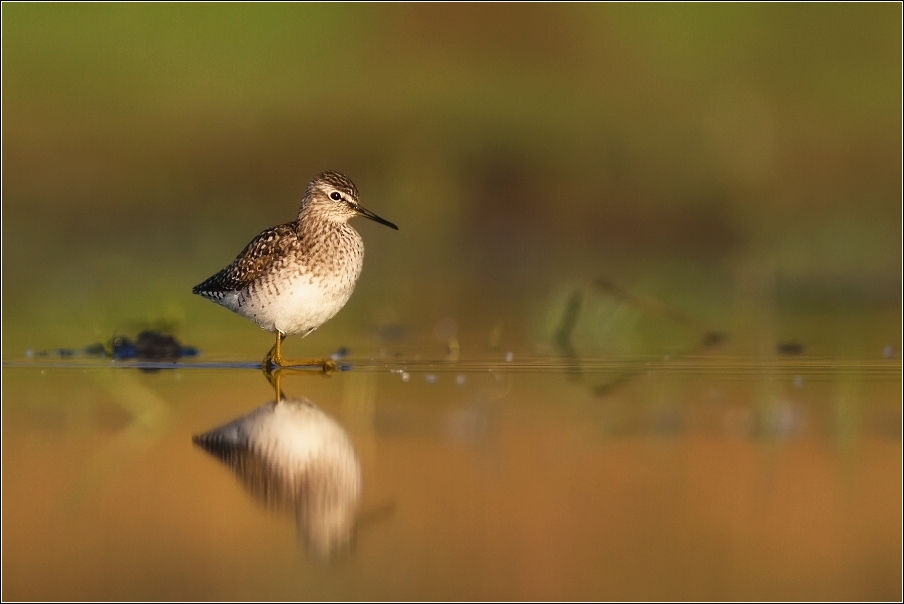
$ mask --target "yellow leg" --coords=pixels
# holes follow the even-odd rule
[[[281,386],[282,378],[285,371],[294,372],[300,375],[306,375],[313,376],[330,374],[335,370],[323,367],[322,373],[291,366],[285,367],[274,366],[269,364],[264,364],[263,369],[263,373],[268,381],[274,389],[275,395],[275,401],[277,405],[285,399]],[[333,362],[334,367],[336,362]]]
[[[286,337],[283,333],[276,331],[276,341],[274,345],[267,354],[264,359],[262,365],[263,368],[266,374],[270,367],[281,367],[285,364],[281,354],[281,346],[282,340]]]
[[[270,373],[274,369],[290,367],[320,366],[323,372],[329,374],[338,370],[338,364],[331,359],[309,359],[287,360],[282,357],[281,350],[281,345],[286,336],[281,332],[277,331],[276,336],[276,342],[265,357],[262,364],[262,368],[269,378]]]
[[[284,399],[281,388],[282,372],[279,368],[274,369],[272,368],[264,368],[264,374],[268,381],[274,389],[275,393],[275,401],[277,405]]]

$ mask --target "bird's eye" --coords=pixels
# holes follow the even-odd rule
[[[335,191],[330,194],[330,198],[336,201],[338,201],[342,199],[342,195],[338,192]]]

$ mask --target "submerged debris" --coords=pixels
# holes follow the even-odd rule
[[[107,343],[95,343],[80,349],[59,349],[48,351],[26,351],[26,357],[56,357],[67,358],[77,356],[90,356],[111,358],[115,360],[164,361],[174,361],[184,357],[191,357],[199,355],[199,350],[193,347],[183,346],[175,337],[153,330],[146,330],[139,333],[134,341],[125,336],[116,336]]]

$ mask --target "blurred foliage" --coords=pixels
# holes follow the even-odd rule
[[[661,5],[47,4],[2,5],[3,158],[3,307],[5,356],[30,346],[75,344],[46,340],[94,329],[105,334],[138,316],[179,315],[199,334],[229,330],[239,339],[256,329],[190,295],[190,288],[229,261],[256,232],[291,218],[308,179],[323,168],[345,171],[359,186],[366,206],[400,225],[398,235],[359,225],[368,245],[368,265],[358,290],[335,333],[356,333],[388,316],[426,328],[449,315],[483,335],[503,321],[527,330],[522,343],[533,341],[563,284],[609,278],[730,327],[765,315],[783,300],[803,315],[843,301],[846,313],[878,308],[901,314],[901,10],[898,4],[797,4]],[[879,329],[899,339],[900,319]]]

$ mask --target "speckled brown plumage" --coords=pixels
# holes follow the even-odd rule
[[[323,172],[312,180],[300,205],[297,220],[267,229],[254,238],[231,264],[195,287],[192,291],[252,320],[262,328],[277,334],[277,344],[265,360],[269,361],[274,353],[276,362],[281,360],[279,344],[285,335],[300,334],[306,335],[334,316],[345,304],[351,295],[363,264],[363,242],[356,230],[347,223],[350,218],[361,215],[395,229],[395,225],[359,206],[357,188],[347,177],[335,172]]]
[[[230,265],[193,288],[193,293],[212,299],[222,297],[224,293],[249,287],[269,271],[282,269],[287,258],[301,253],[302,247],[301,240],[297,237],[296,223],[288,223],[266,229],[251,241]]]

